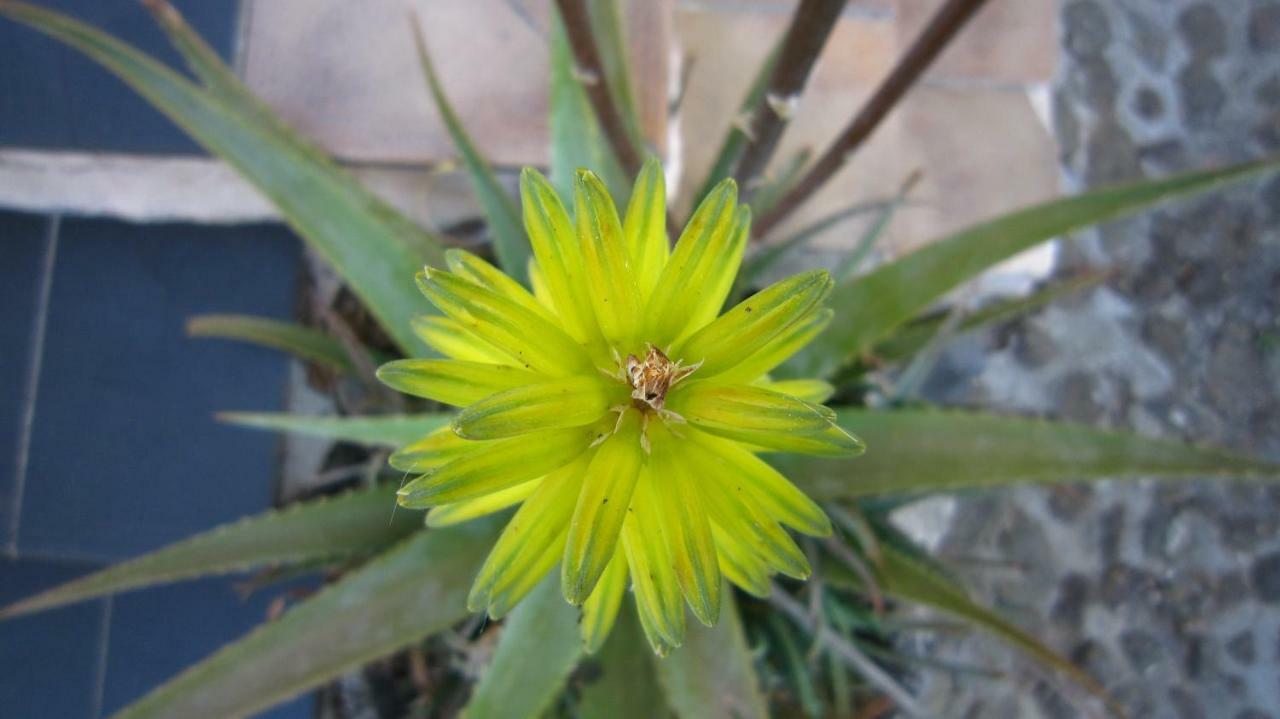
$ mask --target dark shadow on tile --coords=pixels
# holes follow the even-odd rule
[[[109,715],[136,700],[183,670],[245,634],[264,621],[271,601],[283,595],[294,583],[259,590],[246,602],[233,589],[233,579],[215,578],[150,589],[118,596],[113,600],[104,697],[104,713]],[[256,716],[284,719],[310,719],[313,701],[310,693]]]
[[[187,339],[183,324],[192,315],[210,312],[245,313],[287,319],[292,315],[301,245],[284,227],[273,225],[207,227],[188,225],[136,225],[100,220],[64,221],[61,227],[18,543],[19,551],[113,560],[140,553],[269,507],[277,464],[277,437],[218,424],[212,414],[225,409],[280,410],[284,394],[287,364],[283,355],[228,341]]]
[[[92,719],[98,681],[105,600],[97,600],[0,622],[0,713],[8,717],[64,717],[68,719]],[[0,606],[77,577],[96,567],[87,564],[22,560],[0,560]]]
[[[29,147],[157,153],[201,151],[174,124],[151,107],[122,82],[76,52],[15,22],[0,19],[0,145]],[[176,68],[184,66],[138,0],[42,0],[37,4],[61,11],[136,46]],[[187,20],[225,58],[231,55],[239,2],[235,0],[195,0],[174,2]]]
[[[47,232],[50,219],[45,216],[0,212],[0,305],[3,309],[4,321],[0,323],[0,397],[0,550],[13,540],[10,531],[15,491],[15,474],[22,419],[26,401],[29,364],[42,270],[47,249]]]

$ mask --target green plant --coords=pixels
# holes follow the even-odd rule
[[[7,617],[162,581],[262,567],[333,568],[343,575],[324,590],[147,695],[120,716],[231,716],[255,712],[365,662],[453,631],[465,640],[498,632],[498,646],[466,705],[468,716],[530,716],[548,712],[759,716],[767,712],[748,638],[764,647],[762,661],[810,716],[848,705],[854,682],[866,682],[910,714],[913,700],[894,675],[906,665],[928,663],[893,650],[893,603],[921,604],[979,626],[1100,694],[1095,682],[993,611],[974,603],[946,572],[885,521],[904,496],[1007,484],[1142,476],[1280,479],[1280,467],[1225,452],[1069,425],[926,409],[873,410],[865,406],[865,369],[878,363],[910,361],[949,329],[930,307],[951,289],[1022,249],[1078,228],[1269,171],[1280,163],[1273,159],[1106,189],[1033,207],[970,228],[860,276],[856,271],[874,234],[845,262],[824,312],[815,306],[827,283],[822,274],[801,275],[812,287],[779,325],[815,342],[777,371],[775,389],[817,401],[829,386],[790,377],[823,377],[840,401],[831,413],[810,401],[768,398],[805,411],[782,412],[776,441],[757,435],[745,440],[826,509],[832,536],[793,547],[772,534],[778,556],[719,556],[695,541],[702,569],[758,560],[760,571],[738,573],[743,595],[721,589],[717,572],[683,573],[695,615],[713,626],[673,630],[684,616],[677,594],[662,616],[622,612],[610,637],[581,575],[608,575],[614,607],[627,586],[612,552],[582,555],[591,571],[569,574],[568,595],[587,604],[587,643],[578,638],[579,610],[565,602],[550,563],[524,577],[520,595],[472,602],[509,617],[497,629],[468,622],[468,593],[500,531],[500,512],[538,489],[499,475],[488,497],[458,495],[421,521],[403,510],[387,521],[398,472],[373,486],[240,521],[0,609]],[[231,422],[398,450],[393,465],[425,471],[468,435],[495,439],[494,417],[510,423],[485,397],[526,383],[456,372],[461,365],[436,360],[430,346],[459,361],[494,360],[493,346],[470,341],[449,286],[455,276],[525,300],[529,316],[547,315],[546,297],[567,331],[565,351],[537,359],[540,371],[576,377],[582,368],[615,362],[609,351],[644,342],[607,281],[583,297],[545,261],[548,239],[531,232],[539,270],[533,273],[517,209],[452,111],[421,43],[423,68],[483,205],[502,272],[417,227],[373,196],[261,106],[167,4],[148,4],[190,66],[195,82],[82,23],[31,5],[0,0],[0,13],[56,37],[107,67],[265,192],[297,232],[333,265],[405,358],[380,373],[392,385],[469,407],[457,416],[425,404],[417,411],[334,418],[226,414]],[[606,271],[609,263],[638,266],[635,292],[656,292],[667,250],[658,166],[645,167],[611,0],[560,0],[560,25],[553,35],[551,182],[527,175],[523,211],[549,226],[569,220],[553,208],[578,196],[577,219],[599,243],[600,281],[625,275]],[[759,217],[751,232],[762,235],[808,197],[865,138],[982,1],[950,0],[843,134],[807,169],[779,174],[781,185],[755,187],[787,118],[775,110],[798,90],[838,13],[840,3],[803,0],[793,24],[742,107],[752,116],[750,132],[733,131],[699,194],[718,218],[706,241],[745,247],[747,220],[723,179],[736,176]],[[193,332],[266,343],[334,372],[367,380],[375,350],[313,330],[236,317],[194,319]],[[696,286],[712,287],[708,322],[731,291],[736,262],[709,263]],[[625,196],[634,175],[642,177],[632,201],[644,231],[624,232],[606,199]],[[587,387],[591,422],[610,410],[618,386]],[[835,447],[856,455],[857,436],[871,449],[856,460],[766,451]],[[803,566],[821,580],[800,586],[770,580],[770,568]],[[1053,287],[1027,301],[995,308],[977,319],[994,320],[1051,299],[1064,290]],[[411,277],[424,265],[435,267],[421,281],[445,316],[431,315]],[[742,291],[778,256],[756,248]],[[439,476],[405,487],[408,505],[439,489]],[[587,359],[570,373],[554,366],[581,339]],[[573,675],[585,652],[597,650],[598,678]],[[609,313],[597,343],[578,313]],[[819,536],[828,528],[813,510],[797,520]],[[615,424],[630,433],[641,418],[624,408]],[[910,187],[879,208],[883,227]],[[680,340],[683,327],[650,328],[667,342]],[[668,656],[659,659],[644,645],[644,635]],[[799,416],[821,420],[797,434]],[[534,296],[506,276],[530,281]],[[747,351],[745,344],[727,343],[715,349]],[[621,249],[622,235],[645,241]],[[574,173],[586,164],[600,175]]]

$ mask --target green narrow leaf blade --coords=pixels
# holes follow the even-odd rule
[[[595,0],[589,4],[590,21],[600,55],[610,94],[636,147],[644,147],[644,138],[636,107],[626,37],[618,0]]]
[[[189,336],[236,340],[280,350],[299,358],[343,372],[353,372],[354,368],[343,346],[333,337],[318,330],[292,323],[272,319],[241,315],[226,315],[212,314],[195,316],[188,320],[186,328]]]
[[[627,602],[619,613],[615,627],[598,655],[599,671],[588,675],[577,710],[578,719],[664,719],[671,715],[656,676],[654,664],[650,659],[652,652],[643,636],[633,607]]]
[[[328,680],[349,669],[409,645],[466,617],[465,598],[469,584],[497,534],[497,521],[482,520],[464,525],[420,532],[318,594],[190,668],[115,715],[115,719],[150,719],[156,717],[225,717],[251,715]]]
[[[315,436],[373,446],[398,447],[421,438],[434,431],[450,424],[453,415],[438,414],[364,416],[358,417],[311,416],[282,413],[224,412],[216,416],[221,421],[245,427]]]
[[[1013,484],[1149,477],[1176,478],[1208,477],[1269,480],[1280,480],[1280,465],[1222,450],[1057,422],[1011,418],[969,412],[916,410],[878,411],[845,408],[838,411],[838,424],[863,438],[869,451],[855,460],[832,460],[795,456],[777,457],[777,466],[816,499],[853,499],[877,495],[951,491]]]
[[[118,592],[195,577],[241,571],[258,567],[344,559],[378,551],[421,529],[421,519],[413,512],[394,513],[396,488],[389,485],[311,501],[228,524],[37,594],[0,610],[0,619],[42,610]]]
[[[330,262],[405,352],[421,354],[425,349],[410,330],[410,320],[425,310],[411,275],[424,262],[443,264],[443,249],[439,242],[367,190],[322,154],[309,150],[305,143],[282,139],[283,124],[269,124],[221,94],[202,89],[141,52],[85,24],[49,10],[23,3],[0,0],[0,14],[28,25],[75,48],[120,78],[211,152],[223,158],[270,199],[293,228]]]
[[[1046,240],[1086,227],[1133,213],[1159,201],[1202,192],[1274,170],[1280,163],[1280,157],[1274,156],[1262,160],[1155,180],[1113,186],[1027,208],[978,224],[885,265],[861,277],[837,286],[829,304],[837,311],[837,320],[815,341],[806,357],[812,373],[828,374],[871,346],[956,286],[1006,258]]]
[[[493,172],[489,163],[481,154],[446,96],[425,43],[421,29],[415,15],[413,23],[413,36],[419,61],[439,113],[470,176],[471,183],[493,236],[497,257],[504,272],[527,286],[527,267],[531,249],[525,237],[520,215],[512,199],[504,189]]]
[[[660,685],[664,688],[668,701],[678,716],[688,719],[716,718],[735,719],[765,718],[767,713],[732,592],[726,588],[722,593],[725,599],[717,626],[708,628],[692,622],[688,628],[683,645],[664,659],[654,658]]]
[[[578,610],[562,599],[557,572],[552,572],[517,606],[503,625],[493,660],[481,676],[464,711],[466,719],[511,719],[540,717],[559,693],[582,654],[582,644],[578,630]]]

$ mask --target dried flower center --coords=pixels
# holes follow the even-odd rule
[[[625,378],[632,389],[631,397],[633,406],[643,411],[663,412],[666,395],[673,386],[696,370],[701,363],[685,367],[678,361],[673,362],[660,350],[652,345],[648,345],[648,349],[643,361],[632,354],[627,357],[624,367]]]

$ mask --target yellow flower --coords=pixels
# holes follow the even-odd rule
[[[811,571],[804,555],[782,526],[816,536],[831,532],[830,522],[818,506],[757,455],[766,452],[800,452],[835,456],[861,453],[862,442],[836,426],[833,411],[821,405],[831,388],[817,380],[770,381],[767,374],[825,328],[832,314],[821,306],[833,283],[825,271],[805,272],[775,284],[720,315],[738,270],[749,233],[750,208],[738,205],[736,184],[725,180],[700,205],[672,251],[665,232],[665,191],[661,168],[652,158],[639,175],[623,222],[599,177],[584,170],[575,176],[572,220],[545,177],[527,168],[521,178],[523,218],[535,254],[530,267],[532,293],[480,258],[456,249],[447,254],[448,271],[428,267],[417,278],[422,292],[444,315],[423,317],[414,330],[448,359],[400,360],[381,367],[379,378],[400,391],[461,407],[451,426],[404,448],[390,458],[395,468],[420,475],[400,490],[400,504],[430,510],[427,524],[440,527],[519,505],[481,570],[469,595],[469,607],[501,618],[558,564],[564,597],[583,608],[582,636],[588,652],[599,647],[612,626],[629,584],[648,640],[660,655],[681,644],[685,629],[684,603],[707,626],[719,618],[722,576],[751,594],[767,595],[772,573],[805,579]]]

